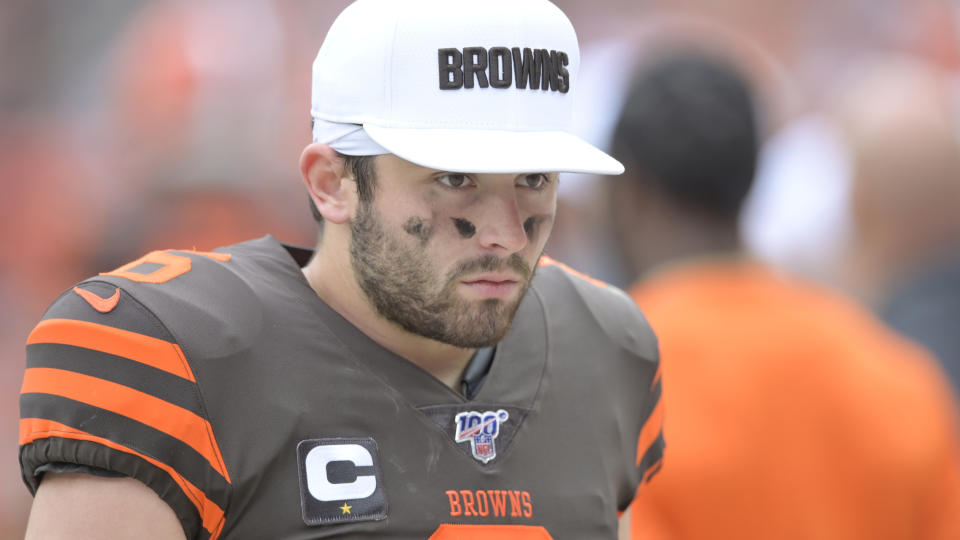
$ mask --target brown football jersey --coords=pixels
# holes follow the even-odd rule
[[[312,253],[264,238],[208,252],[157,251],[114,271],[86,280],[56,300],[28,339],[27,364],[21,398],[21,466],[27,486],[35,492],[44,471],[80,466],[88,472],[136,477],[157,492],[177,513],[188,538],[273,539],[340,538],[538,538],[615,538],[618,513],[627,507],[640,483],[657,469],[663,448],[658,411],[657,347],[652,331],[632,301],[620,291],[581,277],[558,264],[542,263],[507,335],[499,345],[479,392],[470,401],[412,363],[379,346],[319,299],[300,271]]]

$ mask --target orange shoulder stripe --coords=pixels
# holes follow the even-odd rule
[[[21,393],[43,393],[61,396],[122,415],[154,428],[180,440],[194,449],[207,459],[215,470],[230,482],[224,462],[209,422],[192,412],[150,395],[113,382],[82,374],[54,368],[28,368],[25,372]]]
[[[567,272],[601,288],[605,288],[610,286],[606,283],[576,270],[561,262],[555,260],[546,255],[542,255],[537,265],[540,267],[553,266],[557,266]]]
[[[661,434],[663,425],[663,402],[661,398],[657,403],[654,408],[643,427],[638,438],[637,449],[637,464],[640,464],[645,453]]]
[[[20,422],[20,445],[28,444],[39,439],[54,437],[91,441],[125,453],[135,455],[147,461],[168,473],[196,507],[201,517],[203,526],[210,534],[210,540],[215,540],[221,532],[225,522],[223,509],[207,498],[203,491],[187,480],[169,465],[127,447],[114,442],[50,420],[35,418],[22,418]]]
[[[193,382],[195,378],[180,347],[175,343],[104,325],[83,321],[64,319],[49,319],[40,322],[27,338],[27,345],[38,343],[53,343],[77,346],[127,358],[173,374]]]

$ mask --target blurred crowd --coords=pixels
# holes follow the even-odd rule
[[[269,233],[290,244],[313,245],[316,233],[296,166],[300,152],[309,141],[310,65],[330,22],[349,0],[261,0],[192,2],[167,0],[6,0],[0,7],[0,251],[0,514],[0,539],[22,537],[30,502],[17,465],[17,410],[26,336],[53,298],[82,278],[115,268],[154,249],[182,248],[209,249]],[[960,259],[960,7],[946,0],[594,0],[555,0],[577,27],[582,51],[576,124],[583,137],[609,149],[633,72],[669,47],[695,47],[725,58],[742,72],[753,89],[759,152],[750,190],[737,217],[732,241],[757,261],[807,279],[862,304],[895,331],[928,349],[945,386],[960,379]],[[656,258],[684,240],[684,228],[667,229],[643,242],[624,232],[611,207],[611,180],[568,174],[561,179],[560,211],[547,252],[577,269],[624,288],[657,271]]]

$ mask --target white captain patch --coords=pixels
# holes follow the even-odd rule
[[[381,520],[387,516],[387,502],[378,461],[378,446],[373,438],[327,438],[300,441],[297,448],[303,522],[309,525],[325,525],[347,522]]]

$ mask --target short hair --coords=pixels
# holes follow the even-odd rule
[[[338,152],[337,156],[344,160],[344,169],[349,172],[351,176],[355,181],[357,185],[358,198],[361,204],[368,204],[373,201],[376,185],[376,173],[374,159],[375,156],[371,155],[355,156],[345,155]],[[312,216],[317,222],[322,224],[324,220],[312,198],[308,198]]]
[[[634,181],[655,183],[675,202],[691,211],[713,218],[736,219],[754,179],[759,145],[758,130],[750,88],[744,77],[728,63],[696,51],[673,51],[637,72],[630,87],[612,142],[613,154],[625,164],[628,175]]]

